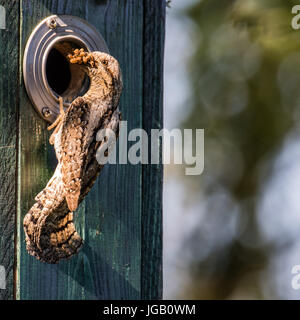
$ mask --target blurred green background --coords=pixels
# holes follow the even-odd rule
[[[293,30],[291,22],[294,15],[290,12],[297,1],[279,0],[172,0],[167,11],[165,70],[165,124],[167,128],[205,128],[205,169],[201,176],[185,176],[183,167],[169,165],[165,167],[164,212],[164,298],[203,299],[300,299],[300,291],[292,288],[292,267],[300,262],[300,30]]]

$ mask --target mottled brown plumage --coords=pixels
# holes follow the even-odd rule
[[[121,72],[117,60],[105,53],[99,52],[88,53],[77,49],[67,56],[71,64],[79,64],[84,67],[90,78],[90,88],[84,96],[75,99],[64,114],[61,100],[61,113],[50,129],[56,128],[50,138],[50,143],[54,145],[58,162],[55,172],[45,188],[35,198],[36,202],[26,215],[24,219],[24,226],[27,251],[38,259],[48,263],[56,263],[60,260],[68,258],[77,252],[82,244],[82,239],[76,231],[73,220],[73,213],[93,185],[102,167],[98,163],[95,156],[99,144],[96,140],[97,132],[101,129],[110,128],[118,135],[120,116],[118,106],[122,85]]]

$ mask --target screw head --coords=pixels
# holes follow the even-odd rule
[[[57,27],[57,22],[55,18],[49,18],[47,21],[47,26],[51,29],[53,29]]]
[[[51,116],[52,113],[50,109],[48,108],[50,107],[43,107],[42,112],[42,113],[45,118],[49,118],[47,117]]]

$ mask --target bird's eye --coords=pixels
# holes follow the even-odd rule
[[[108,61],[107,60],[103,60],[100,62],[104,65],[107,65],[108,63]]]

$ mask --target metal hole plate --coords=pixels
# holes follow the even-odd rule
[[[28,39],[24,53],[23,64],[23,73],[26,90],[34,106],[43,119],[51,123],[54,121],[59,113],[58,96],[51,88],[47,80],[46,71],[46,66],[48,55],[51,50],[56,44],[64,41],[74,43],[83,48],[89,51],[96,51],[109,52],[105,41],[95,28],[86,21],[80,18],[74,16],[64,15],[61,16],[53,15],[46,18],[39,23],[33,31]],[[66,108],[69,103],[65,103]]]

